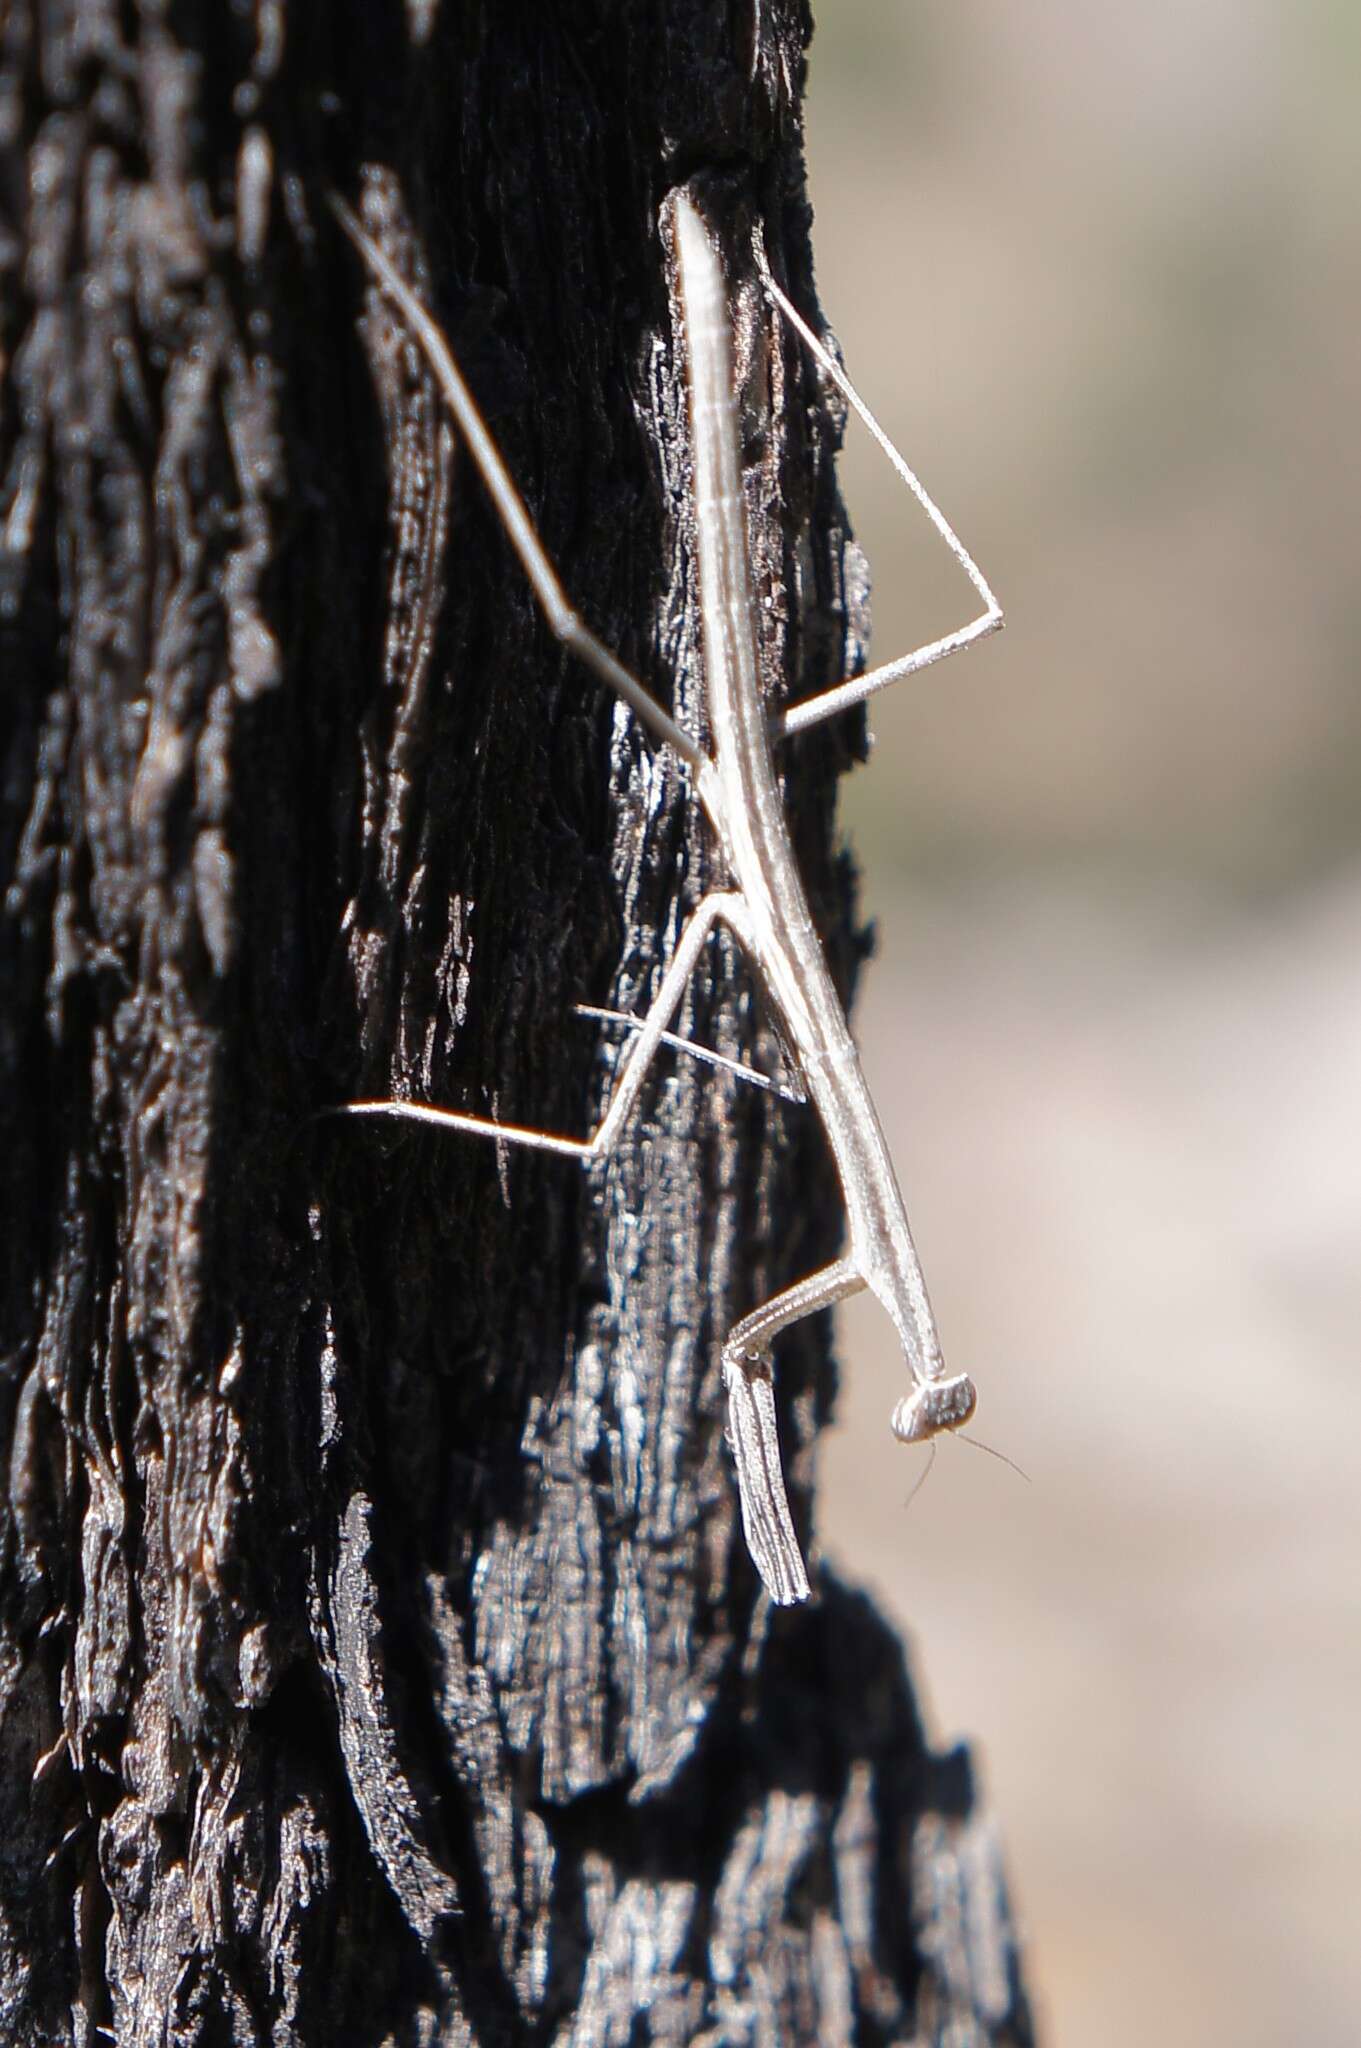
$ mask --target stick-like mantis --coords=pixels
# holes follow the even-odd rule
[[[346,1114],[396,1116],[590,1162],[608,1153],[625,1124],[707,939],[721,920],[749,954],[776,1012],[833,1152],[847,1212],[849,1247],[839,1259],[781,1292],[735,1324],[723,1346],[723,1371],[746,1543],[773,1600],[784,1605],[808,1598],[809,1583],[789,1512],[778,1449],[771,1361],[772,1341],[790,1324],[868,1287],[896,1324],[912,1384],[893,1412],[892,1429],[903,1442],[920,1442],[968,1421],[977,1398],[971,1378],[946,1373],[929,1300],[881,1125],[816,935],[786,827],[771,742],[807,728],[998,628],[1003,616],[981,572],[836,363],[776,283],[758,246],[764,288],[884,450],[968,576],[985,608],[968,626],[794,706],[772,723],[759,691],[757,627],[744,512],[731,332],[722,259],[693,187],[681,185],[665,201],[662,217],[674,240],[686,350],[705,681],[713,753],[708,755],[576,616],[450,350],[426,308],[341,200],[332,201],[344,229],[417,338],[554,635],[630,706],[656,743],[671,747],[692,769],[698,795],[718,838],[730,885],[705,897],[692,914],[622,1064],[604,1116],[589,1138],[580,1139],[402,1101],[345,1104]]]

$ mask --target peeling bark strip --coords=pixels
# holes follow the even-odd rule
[[[683,382],[671,349],[655,212],[662,192],[696,165],[730,165],[731,248],[745,217],[796,284],[809,281],[797,111],[807,22],[799,7],[262,5],[256,10],[17,3],[0,19],[0,834],[5,892],[0,941],[0,1408],[8,1453],[0,1541],[0,2034],[5,2042],[1024,2041],[1030,2037],[993,1840],[960,1760],[929,1755],[894,1642],[869,1606],[823,1574],[815,1607],[772,1623],[737,1535],[722,1438],[721,1333],[756,1300],[836,1254],[834,1189],[807,1113],[681,1060],[608,1168],[589,1180],[424,1137],[306,1127],[311,1109],[365,1092],[463,1100],[588,1128],[610,1084],[575,1000],[636,1010],[710,874],[679,774],[554,656],[399,324],[361,294],[321,196],[371,168],[420,288],[450,333],[565,578],[601,635],[649,679],[682,673],[699,623],[684,573]],[[755,394],[745,490],[766,620],[762,686],[810,690],[845,668],[863,629],[863,577],[834,488],[835,429],[792,350],[771,353],[754,280],[737,280],[739,359]],[[786,750],[799,858],[843,988],[856,959],[847,864],[831,854],[834,783],[858,728]],[[779,1396],[796,1522],[807,1537],[812,1440],[832,1396],[825,1328],[805,1325],[781,1352]],[[745,974],[721,952],[680,1027],[732,1056],[774,1064]]]

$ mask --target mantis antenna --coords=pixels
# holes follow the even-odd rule
[[[788,1287],[738,1321],[723,1344],[722,1367],[746,1543],[773,1601],[786,1605],[809,1597],[809,1580],[789,1509],[779,1453],[771,1355],[774,1338],[791,1324],[867,1287],[887,1310],[900,1336],[909,1385],[891,1417],[894,1433],[909,1444],[960,1428],[973,1414],[977,1394],[967,1374],[948,1374],[884,1134],[813,926],[783,813],[758,669],[759,608],[753,589],[743,505],[740,438],[727,284],[719,245],[694,183],[675,188],[662,207],[663,226],[675,249],[677,296],[686,357],[704,669],[712,753],[706,753],[575,614],[442,333],[401,275],[338,196],[330,203],[375,280],[402,313],[427,359],[552,631],[638,716],[654,743],[670,747],[695,770],[697,793],[717,835],[729,879],[695,908],[628,1047],[602,1120],[584,1139],[410,1102],[372,1101],[344,1104],[341,1114],[400,1118],[588,1162],[608,1155],[633,1109],[659,1045],[675,1041],[669,1027],[715,925],[724,924],[748,954],[774,1009],[831,1147],[846,1210],[848,1247],[841,1259]],[[758,244],[758,264],[767,293],[887,453],[984,602],[984,612],[962,629],[798,704],[786,713],[776,737],[799,732],[999,628],[1003,615],[977,566],[837,364],[776,283]]]

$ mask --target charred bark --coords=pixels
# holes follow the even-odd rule
[[[620,1154],[596,1172],[430,1134],[310,1119],[328,1103],[398,1093],[580,1133],[596,1119],[618,1049],[573,1003],[641,1008],[680,923],[715,869],[683,772],[554,650],[408,337],[368,286],[324,204],[332,187],[352,199],[447,327],[576,602],[693,729],[703,724],[686,514],[684,405],[657,207],[674,180],[708,168],[729,239],[749,405],[748,507],[766,611],[770,695],[832,679],[861,648],[864,584],[832,476],[838,426],[753,288],[752,231],[807,305],[813,302],[798,113],[808,22],[802,6],[179,4],[20,0],[1,15],[0,642],[3,646],[0,1411],[8,1457],[0,1530],[0,2038],[35,2042],[1021,2042],[1030,2038],[995,1847],[961,1757],[929,1753],[895,1639],[870,1606],[822,1572],[811,1609],[772,1616],[742,1548],[723,1433],[718,1347],[736,1315],[836,1249],[840,1208],[809,1116],[681,1060],[656,1084]],[[801,856],[843,986],[857,958],[850,866],[833,848],[834,784],[864,730],[854,717],[789,749],[788,799]],[[814,1441],[833,1394],[824,1322],[792,1332],[778,1358],[786,1458],[807,1536]],[[683,1022],[698,1039],[760,1060],[778,1057],[742,963],[718,941]]]

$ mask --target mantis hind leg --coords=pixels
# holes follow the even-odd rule
[[[1002,627],[1004,614],[980,568],[828,348],[811,329],[771,274],[762,249],[757,254],[767,295],[799,335],[822,370],[866,426],[907,488],[911,491],[973,587],[985,609],[967,625],[906,654],[846,680],[788,709],[778,730],[781,737],[795,733],[843,711],[904,676],[923,669]]]

